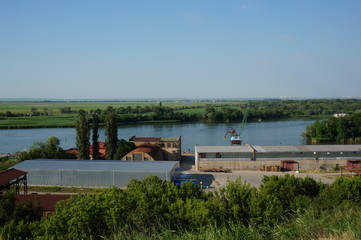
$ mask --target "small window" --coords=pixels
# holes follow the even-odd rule
[[[206,153],[200,153],[199,156],[201,158],[206,158]]]
[[[171,143],[167,143],[167,148],[171,148]]]
[[[177,143],[173,143],[173,148],[177,148]]]
[[[144,161],[149,161],[149,157],[144,157]]]
[[[129,160],[127,161],[132,160],[131,157],[127,156],[126,155],[126,160]]]
[[[216,158],[221,158],[221,154],[219,152],[217,153],[216,154]]]

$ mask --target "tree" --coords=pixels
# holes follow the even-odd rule
[[[117,147],[118,137],[116,117],[114,110],[110,108],[108,108],[106,114],[105,121],[105,125],[106,145],[106,160],[110,160],[114,159],[114,156],[116,152]]]
[[[90,158],[89,149],[89,145],[90,145],[89,141],[90,133],[89,124],[85,114],[85,111],[81,110],[79,112],[79,119],[77,120],[76,127],[76,134],[77,132],[76,141],[76,145],[78,152],[78,159],[88,159]]]
[[[98,159],[99,159],[99,147],[98,140],[99,136],[98,132],[99,126],[99,118],[98,114],[94,113],[92,114],[93,120],[92,137],[92,141],[93,149],[92,158],[93,160]]]
[[[118,142],[117,149],[114,158],[119,160],[121,159],[128,153],[136,148],[135,144],[132,142],[127,141],[123,139],[120,139]]]
[[[60,140],[56,137],[53,136],[49,138],[45,144],[44,149],[45,158],[62,158],[64,154],[64,152],[62,148],[60,148]]]

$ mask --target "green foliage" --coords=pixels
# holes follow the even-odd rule
[[[12,239],[28,237],[42,239],[180,239],[309,239],[338,237],[342,238],[346,236],[352,239],[359,239],[361,235],[361,208],[361,177],[337,179],[332,185],[324,185],[310,178],[298,178],[290,175],[265,177],[258,190],[239,179],[228,181],[225,187],[217,191],[206,193],[199,186],[189,182],[182,184],[178,187],[155,176],[148,177],[141,180],[132,180],[125,191],[114,187],[100,191],[94,194],[83,194],[58,203],[55,214],[39,223],[36,216],[36,208],[29,206],[23,206],[16,210],[12,204],[11,195],[7,195],[4,201],[0,201],[0,216],[2,220],[2,238],[7,239]]]
[[[92,159],[94,160],[99,159],[99,144],[98,142],[99,136],[98,132],[99,128],[99,122],[100,120],[98,114],[93,112],[92,117],[92,124],[93,122],[92,131],[92,142],[93,148]]]
[[[6,192],[0,195],[0,226],[2,226],[13,218],[13,214],[15,210],[15,206],[14,201],[15,200],[14,196],[14,192],[10,191],[8,192]]]
[[[135,144],[132,142],[127,141],[123,139],[119,139],[118,142],[116,152],[114,156],[114,159],[120,160],[121,159],[128,153],[136,148]]]
[[[116,152],[118,140],[118,132],[116,116],[114,111],[112,108],[108,108],[106,113],[105,120],[105,126],[106,146],[106,159],[109,160],[113,160]]]
[[[271,238],[279,240],[288,240],[311,239],[347,239],[352,240],[361,239],[361,209],[358,207],[350,207],[352,208],[344,209],[336,208],[320,212],[312,208],[308,208],[305,213],[299,214],[291,221],[286,221],[277,225],[273,228],[269,230]]]
[[[78,159],[90,159],[90,155],[89,151],[90,141],[89,139],[90,135],[90,129],[88,120],[86,117],[85,111],[80,110],[82,111],[79,111],[79,118],[76,123],[76,147],[78,151]]]
[[[230,219],[230,220],[243,223],[243,224],[247,224],[250,220],[252,212],[252,206],[255,200],[256,188],[252,187],[248,184],[242,181],[240,177],[234,181],[229,181],[228,179],[226,186],[220,190],[220,197],[225,204],[225,208]]]
[[[9,156],[4,156],[6,157],[0,157],[0,171],[5,170],[9,168],[18,162],[18,160],[10,158]]]
[[[361,177],[344,178],[338,177],[331,185],[331,186],[322,190],[319,197],[319,201],[323,207],[331,209],[337,206],[342,205],[350,206],[355,205],[361,205]]]
[[[29,222],[25,220],[16,221],[13,219],[7,223],[3,228],[1,232],[2,239],[6,240],[10,240],[19,239],[19,240],[26,239],[33,239],[33,236],[36,231],[37,228],[39,223],[34,221],[35,222]]]
[[[111,188],[102,191],[98,194],[90,194],[73,197],[65,201],[61,201],[57,204],[56,213],[55,215],[51,216],[49,220],[44,219],[42,225],[42,234],[45,239],[51,239],[55,237],[58,239],[98,239],[102,236],[106,235],[110,235],[111,232],[120,230],[126,226],[128,211],[129,211],[127,202],[126,193],[122,190],[115,188]]]
[[[302,134],[309,140],[315,139],[316,140],[341,141],[349,139],[353,140],[354,139],[361,136],[361,117],[358,113],[354,115],[336,118],[337,117],[333,117],[320,121],[315,121],[313,125],[306,127],[306,132]]]
[[[15,198],[14,191],[8,191],[0,195],[0,227],[1,235],[2,239],[28,239],[32,238],[32,232],[36,230],[34,227],[36,222],[40,219],[41,215],[40,209],[38,206],[34,206],[30,203],[15,206]]]
[[[45,143],[41,142],[37,142],[32,145],[28,151],[25,150],[14,153],[15,158],[19,161],[42,158],[47,159],[65,159],[74,158],[72,154],[67,154],[60,146],[60,141],[57,137],[51,136]]]
[[[308,177],[304,178],[296,178],[295,176],[285,175],[284,177],[276,176],[270,176],[272,177],[265,176],[259,189],[257,196],[257,202],[258,206],[255,213],[252,213],[256,216],[259,217],[263,224],[267,224],[271,225],[282,220],[292,213],[308,203],[308,199],[317,197],[323,186],[321,183],[317,183],[314,179]]]

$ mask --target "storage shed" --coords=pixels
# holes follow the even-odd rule
[[[285,170],[307,170],[332,169],[338,166],[354,165],[357,166],[361,160],[361,145],[354,144],[346,145],[286,145],[264,146],[253,146],[247,144],[243,146],[195,146],[195,153],[196,169],[200,170],[211,169],[218,169],[245,170],[255,170],[264,169],[265,166],[277,166],[281,167]]]
[[[111,187],[109,186],[125,187],[129,183],[131,179],[138,179],[140,180],[151,175],[155,175],[164,180],[171,181],[176,175],[175,169],[179,166],[179,162],[175,161],[127,161],[105,160],[75,160],[53,159],[37,159],[35,160],[28,160],[20,163],[14,166],[16,168],[28,172],[28,185],[49,186],[89,187]]]

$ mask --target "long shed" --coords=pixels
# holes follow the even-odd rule
[[[105,160],[76,160],[54,159],[38,159],[34,160],[27,160],[16,165],[13,167],[28,172],[28,185],[49,186],[93,187],[111,187],[109,186],[125,187],[129,183],[131,179],[138,179],[140,180],[148,176],[155,175],[164,180],[171,181],[176,175],[175,169],[179,166],[179,162],[175,161],[127,161]]]
[[[226,168],[234,170],[259,170],[266,166],[279,166],[289,170],[316,170],[322,168],[331,169],[340,166],[353,165],[351,166],[361,165],[361,145],[354,144],[346,145],[286,145],[264,146],[246,145],[242,146],[237,145],[229,146],[195,146],[195,155],[196,169],[200,170],[218,168]]]

